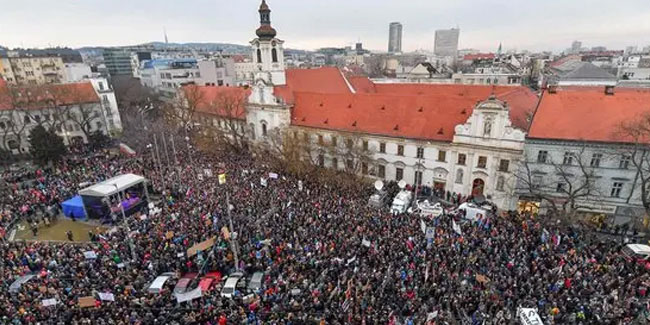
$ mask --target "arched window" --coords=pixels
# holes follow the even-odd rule
[[[462,169],[458,169],[457,171],[456,178],[456,183],[458,184],[462,184],[463,182],[463,180],[464,174]]]
[[[255,125],[252,123],[250,123],[249,126],[250,135],[253,140],[255,140],[256,136],[255,135]]]
[[[496,190],[500,191],[504,191],[504,186],[505,180],[503,176],[499,176],[497,180],[496,186]]]
[[[257,61],[258,63],[262,63],[262,54],[260,49],[257,49]]]
[[[262,134],[265,138],[267,135],[267,127],[266,123],[262,123]]]
[[[272,61],[273,63],[277,63],[278,61],[277,51],[276,48],[273,48],[272,51]]]

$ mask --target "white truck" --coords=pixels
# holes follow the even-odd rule
[[[471,203],[465,202],[460,205],[457,210],[464,210],[465,214],[464,218],[473,221],[475,221],[479,219],[479,217],[483,217],[487,216],[487,210],[473,203]]]
[[[395,215],[406,212],[411,202],[413,195],[411,191],[406,190],[402,190],[397,194],[393,200],[391,208],[391,212]]]

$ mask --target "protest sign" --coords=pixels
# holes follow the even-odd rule
[[[107,301],[115,301],[114,294],[110,293],[98,293],[100,300]]]
[[[261,186],[267,187],[267,179],[263,178],[260,178],[260,182]]]
[[[273,172],[269,173],[269,178],[273,179],[277,179],[278,178],[278,174],[276,173],[271,173]]]
[[[86,259],[96,259],[97,257],[96,253],[93,251],[87,251],[83,253]]]
[[[302,191],[303,189],[303,184],[302,180],[299,180],[298,183],[298,187],[299,191]]]
[[[221,186],[222,185],[226,183],[226,174],[224,173],[218,175],[218,182]]]
[[[475,277],[476,281],[478,281],[480,283],[484,284],[490,281],[489,280],[486,276],[478,274]]]
[[[187,256],[190,257],[195,255],[199,251],[204,251],[214,245],[216,238],[217,237],[213,237],[209,239],[194,245],[187,250]]]
[[[371,242],[365,239],[362,239],[362,245],[366,247],[371,247]]]
[[[78,303],[79,307],[84,308],[93,307],[95,306],[96,300],[93,296],[88,296],[84,297],[80,297],[78,300]]]
[[[535,309],[531,308],[519,308],[518,312],[520,320],[523,325],[543,325],[543,323],[540,317]]]
[[[213,175],[213,173],[211,169],[204,169],[203,172],[204,170],[204,175],[207,177],[212,177]]]
[[[57,304],[58,303],[56,299],[54,298],[50,298],[52,299],[46,299],[42,300],[42,305],[45,307],[49,306],[53,306]]]
[[[425,235],[426,239],[433,239],[435,235],[435,228],[433,227],[427,227],[426,230]]]
[[[168,231],[165,236],[168,240],[174,237],[174,232],[172,231]]]

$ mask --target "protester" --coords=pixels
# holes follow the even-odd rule
[[[465,222],[459,210],[432,219],[406,214],[394,216],[388,211],[371,208],[367,203],[372,188],[360,182],[332,184],[296,178],[268,168],[269,162],[244,155],[213,155],[186,149],[176,153],[182,167],[177,171],[172,159],[155,162],[150,156],[122,157],[83,153],[73,154],[52,168],[20,173],[5,172],[2,176],[8,185],[0,197],[0,226],[6,229],[19,220],[39,220],[50,214],[54,223],[62,201],[77,194],[81,183],[93,183],[127,172],[143,175],[153,183],[153,197],[160,197],[161,212],[144,211],[127,218],[130,233],[118,222],[112,232],[90,234],[92,243],[1,242],[0,251],[0,315],[2,323],[103,324],[224,324],[246,323],[301,324],[413,324],[434,323],[509,324],[515,320],[518,307],[536,308],[546,324],[630,324],[644,315],[649,277],[644,265],[625,259],[616,244],[598,242],[583,232],[542,225],[540,217],[510,213],[493,213],[475,222]],[[148,293],[146,288],[159,274],[219,271],[226,276],[238,268],[248,275],[264,270],[263,288],[252,301],[244,300],[242,292],[233,299],[220,297],[219,291],[203,292],[202,297],[179,305],[170,290],[177,279],[172,279],[161,293]],[[99,293],[114,293],[114,301],[98,300],[94,308],[77,308],[79,298],[90,296],[99,297]],[[188,258],[187,248],[216,236],[214,247]],[[471,198],[437,189],[435,195],[457,205]],[[24,274],[36,274],[14,294],[7,289],[15,279]],[[428,241],[421,227],[421,220],[436,230]],[[232,248],[234,231],[237,235],[238,266]],[[219,184],[218,170],[226,172],[226,184]],[[55,298],[57,305],[44,307],[43,300]],[[97,258],[84,257],[87,251],[96,252]],[[68,240],[73,241],[72,232],[67,231]]]

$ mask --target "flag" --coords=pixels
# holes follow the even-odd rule
[[[459,235],[462,236],[462,231],[460,227],[460,226],[457,225],[453,219],[452,221],[452,227],[455,232]]]
[[[218,175],[218,181],[220,185],[222,185],[226,183],[226,174],[224,173]]]

